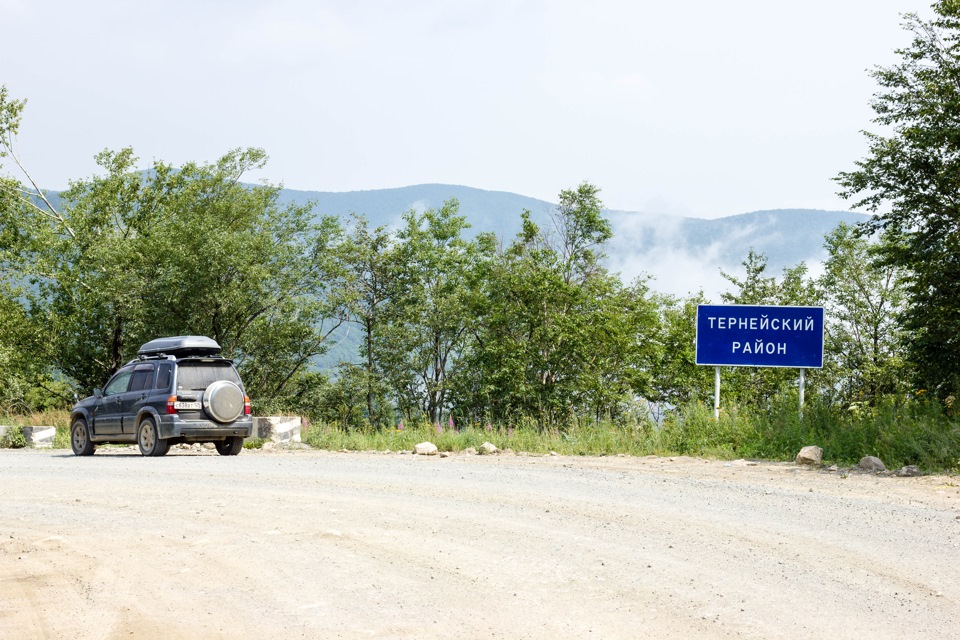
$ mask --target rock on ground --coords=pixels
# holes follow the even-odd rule
[[[420,455],[435,455],[438,453],[438,449],[436,445],[430,442],[423,442],[415,445],[414,449],[414,453]]]
[[[822,464],[822,459],[823,449],[817,446],[804,446],[797,455],[795,460],[797,464],[819,465]]]
[[[496,446],[489,442],[484,442],[479,449],[479,454],[495,454],[500,450]]]
[[[861,470],[868,471],[885,471],[887,470],[883,462],[878,458],[874,456],[866,456],[860,459],[859,466]]]

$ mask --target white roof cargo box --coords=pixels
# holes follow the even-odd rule
[[[142,345],[137,355],[215,355],[221,351],[220,345],[213,339],[202,336],[175,336],[152,340]]]

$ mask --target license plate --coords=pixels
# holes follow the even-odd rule
[[[180,410],[201,410],[201,403],[199,402],[175,401],[174,405],[175,409]]]

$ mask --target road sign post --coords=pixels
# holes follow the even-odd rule
[[[736,305],[697,305],[696,365],[715,366],[715,417],[719,418],[720,398],[720,366],[778,367],[800,368],[799,404],[802,412],[804,398],[805,368],[823,368],[824,311],[822,307],[799,306]]]

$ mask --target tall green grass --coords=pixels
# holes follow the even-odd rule
[[[426,440],[434,443],[440,451],[459,452],[489,441],[501,449],[537,453],[555,452],[567,455],[690,455],[724,459],[743,458],[791,461],[802,447],[815,444],[823,449],[825,462],[852,466],[866,455],[878,456],[890,469],[913,463],[927,470],[954,470],[960,468],[960,420],[948,414],[935,402],[922,400],[896,401],[887,399],[875,406],[844,407],[816,402],[806,405],[801,417],[796,397],[782,397],[763,409],[727,407],[716,420],[711,406],[693,402],[670,412],[659,426],[651,423],[628,427],[606,424],[546,430],[530,425],[517,428],[489,427],[469,427],[458,431],[421,424],[403,429],[345,431],[335,427],[317,425],[305,431],[304,441],[314,447],[336,450],[404,450]]]
[[[14,431],[8,431],[6,438],[0,439],[0,448],[11,447],[22,447],[28,444],[19,428],[27,426],[52,426],[56,428],[56,433],[53,444],[54,448],[70,448],[69,427],[70,414],[68,410],[55,410],[51,409],[27,414],[4,413],[0,415],[0,424],[14,427]]]
[[[488,441],[501,449],[538,454],[553,452],[566,455],[689,455],[727,459],[738,458],[792,460],[801,447],[814,444],[823,448],[825,462],[851,466],[867,455],[878,456],[890,469],[913,463],[926,470],[960,470],[960,418],[931,399],[886,399],[873,406],[855,405],[842,407],[815,401],[808,404],[800,416],[796,396],[784,395],[763,409],[729,406],[715,420],[712,406],[694,402],[670,411],[659,426],[649,421],[629,427],[607,423],[596,425],[573,425],[560,429],[542,429],[531,420],[522,421],[519,427],[476,425],[456,429],[420,423],[401,428],[345,430],[335,426],[316,424],[304,428],[303,441],[312,446],[328,450],[383,451],[411,450],[419,442],[432,441],[440,451],[460,452]],[[0,416],[2,423],[19,426],[56,426],[55,448],[69,448],[68,411],[49,411],[22,416],[12,415]]]
[[[440,451],[459,452],[470,448],[479,449],[484,442],[490,442],[499,448],[522,452],[544,454],[552,452],[568,455],[612,455],[617,454],[644,455],[653,451],[649,429],[606,427],[572,427],[567,429],[543,430],[533,426],[515,428],[472,426],[459,429],[439,428],[425,424],[418,424],[399,429],[345,431],[339,428],[323,425],[309,427],[302,435],[304,442],[315,447],[333,450],[412,450],[416,444],[426,441],[433,442]]]
[[[825,461],[843,465],[856,464],[863,456],[878,456],[889,469],[912,464],[931,470],[957,469],[960,465],[960,421],[934,401],[886,399],[873,406],[858,405],[843,407],[820,402],[809,403],[800,415],[796,396],[779,397],[766,409],[732,407],[723,411],[718,421],[714,419],[712,408],[699,404],[688,405],[671,414],[664,423],[661,436],[665,450],[687,454],[779,460],[791,460],[804,445],[817,445],[823,449]]]

